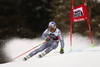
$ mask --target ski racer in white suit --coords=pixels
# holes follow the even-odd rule
[[[60,53],[63,54],[64,52],[64,42],[61,32],[57,27],[56,29],[56,25],[55,22],[50,22],[47,29],[46,29],[42,35],[42,38],[47,41],[48,42],[46,42],[39,48],[33,51],[28,55],[25,57],[24,56],[24,60],[26,60],[33,56],[39,52],[43,51],[44,49],[44,52],[38,56],[40,57],[40,58],[44,56],[54,49],[56,49],[58,45],[58,44],[60,40],[61,46]]]

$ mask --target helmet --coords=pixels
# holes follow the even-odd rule
[[[55,30],[56,28],[56,23],[52,21],[53,22],[50,22],[48,26],[49,30]]]

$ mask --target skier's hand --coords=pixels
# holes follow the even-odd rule
[[[49,38],[45,38],[46,41],[51,41],[51,39]]]
[[[64,52],[64,48],[61,47],[60,52],[60,54],[63,54]]]

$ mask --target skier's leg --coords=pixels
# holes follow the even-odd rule
[[[35,55],[39,52],[43,51],[46,47],[47,46],[43,44],[41,47],[31,52],[29,55],[31,57]]]
[[[33,51],[28,55],[25,57],[24,56],[24,60],[26,60],[33,56],[39,52],[43,51],[46,47],[47,49],[48,43],[47,41],[46,43],[45,43],[39,48]]]
[[[58,46],[58,43],[54,41],[49,48],[48,46],[46,50],[45,49],[46,54],[53,50],[54,48],[55,50]]]
[[[58,43],[54,42],[50,45],[50,46],[46,48],[46,49],[43,53],[39,55],[40,58],[44,56],[48,53],[54,49],[56,49],[58,45]]]

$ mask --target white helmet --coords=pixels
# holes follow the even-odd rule
[[[56,28],[56,23],[52,21],[53,22],[50,22],[48,26],[49,30],[55,30]]]

